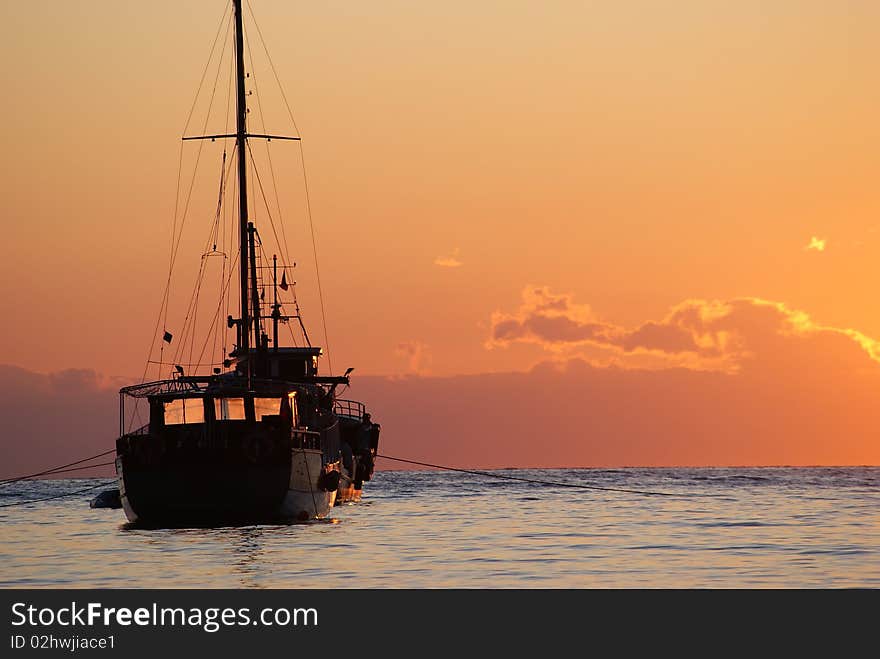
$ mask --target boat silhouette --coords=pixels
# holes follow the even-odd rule
[[[279,282],[277,254],[267,266],[258,227],[250,218],[249,190],[250,140],[300,140],[296,137],[249,132],[242,0],[233,0],[229,19],[234,45],[235,121],[235,131],[221,134],[185,136],[184,140],[227,140],[234,145],[237,197],[237,253],[226,284],[231,289],[232,275],[237,273],[238,313],[227,317],[224,330],[234,334],[234,349],[224,353],[220,366],[186,365],[159,362],[159,369],[169,365],[169,377],[131,385],[120,390],[120,435],[116,442],[116,466],[121,504],[130,522],[151,526],[238,524],[314,519],[326,516],[335,504],[359,500],[363,483],[371,479],[380,426],[372,422],[363,403],[337,398],[337,387],[348,385],[352,368],[341,375],[321,375],[318,369],[323,350],[310,342],[297,303],[280,302],[278,294],[292,288],[286,277],[289,264],[282,262]],[[303,345],[280,345],[279,325],[298,322],[304,338]],[[217,218],[221,213],[228,169],[224,148]],[[165,327],[153,340],[163,347],[174,342],[174,335]],[[266,301],[265,288],[271,271],[271,305]],[[217,255],[216,233],[214,247],[201,258]]]

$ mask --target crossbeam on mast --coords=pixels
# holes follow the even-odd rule
[[[280,140],[301,141],[300,137],[274,135],[260,134],[252,134],[248,133],[243,136],[247,139],[250,138],[254,138],[271,140],[275,139]],[[193,136],[186,136],[182,138],[183,141],[211,139],[210,140],[229,138],[238,138],[238,134],[219,134],[215,135]]]

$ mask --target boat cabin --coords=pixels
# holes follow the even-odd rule
[[[208,391],[190,394],[162,395],[149,397],[150,413],[150,430],[155,431],[170,426],[221,423],[225,425],[260,422],[280,425],[285,420],[294,427],[298,426],[301,414],[298,409],[297,392],[290,392],[286,396],[276,395],[263,395],[250,392],[243,392],[239,394],[213,394]]]
[[[247,356],[233,353],[237,371],[242,375],[247,374],[247,363],[250,359],[254,365],[254,374],[258,377],[296,382],[318,376],[318,360],[323,350],[319,347],[281,347],[272,349],[249,350]]]

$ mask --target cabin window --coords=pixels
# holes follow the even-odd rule
[[[164,402],[164,423],[167,425],[177,425],[191,423],[200,423],[204,422],[204,410],[202,398],[191,398],[189,399],[175,399],[170,401]]]
[[[255,420],[262,421],[264,416],[278,416],[281,411],[281,398],[258,398],[254,397]]]
[[[215,406],[215,419],[219,421],[232,420],[246,420],[245,406],[243,398],[223,398],[214,400]]]

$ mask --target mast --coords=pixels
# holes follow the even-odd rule
[[[240,252],[239,256],[241,312],[241,338],[240,353],[246,358],[248,367],[248,379],[250,383],[253,373],[253,367],[248,357],[249,347],[250,322],[248,304],[248,264],[249,260],[248,247],[248,214],[246,140],[247,136],[246,118],[247,112],[245,87],[242,0],[233,0],[235,23],[236,74],[237,81],[236,110],[237,121],[236,137],[238,160]],[[255,342],[259,342],[259,336],[255,336]]]

